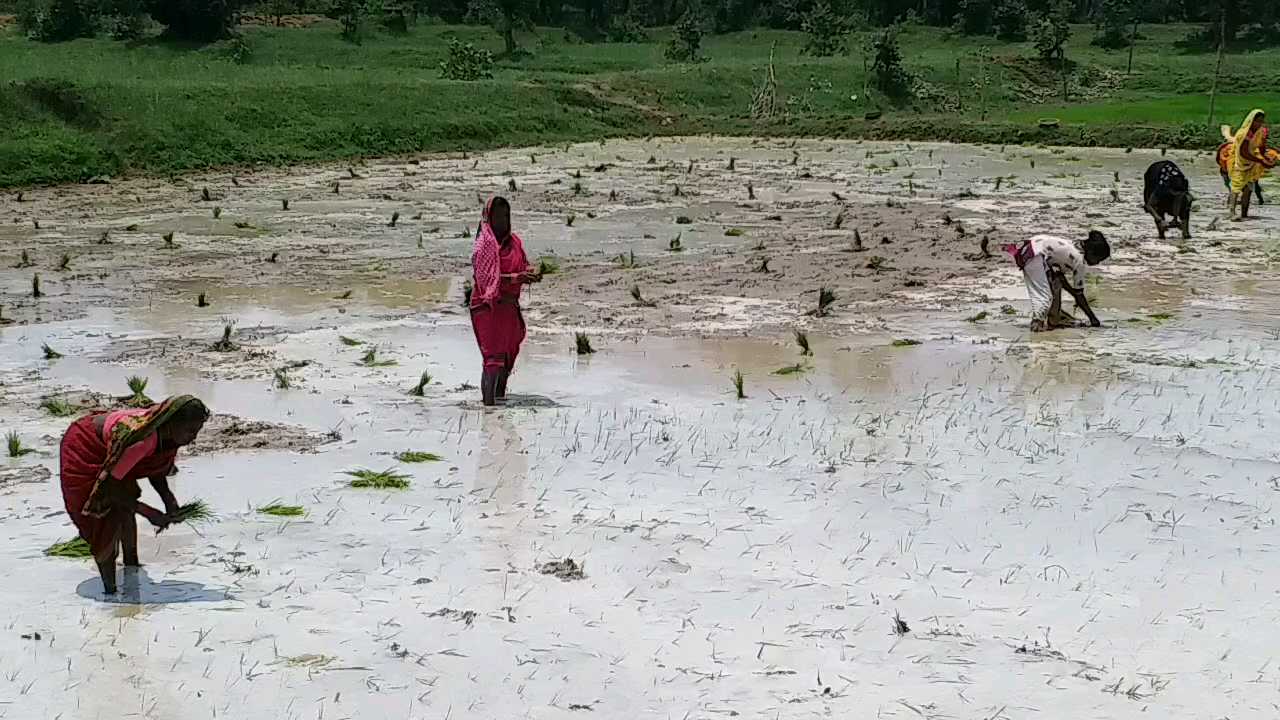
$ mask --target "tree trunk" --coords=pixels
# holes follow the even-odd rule
[[[514,19],[509,16],[504,19],[503,36],[505,47],[506,56],[513,56],[517,48],[514,32]]]

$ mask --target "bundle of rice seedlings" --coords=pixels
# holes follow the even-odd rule
[[[24,446],[17,431],[11,430],[6,434],[7,452],[9,457],[17,458],[36,451],[35,450]]]
[[[973,323],[977,323],[982,321],[986,319],[989,315],[988,311],[983,310],[965,319],[969,322]]]
[[[164,243],[165,249],[171,249],[176,247],[176,243],[174,241],[174,232],[170,231],[162,236]]]
[[[831,290],[825,287],[820,287],[818,295],[818,306],[815,315],[821,318],[825,316],[836,299],[835,293]]]
[[[365,469],[356,469],[343,473],[355,478],[348,483],[348,487],[357,488],[388,489],[407,489],[410,485],[409,476],[389,469],[382,471],[376,471]]]
[[[272,252],[268,258],[266,262],[274,264],[278,262],[279,254],[278,252]]]
[[[868,269],[876,271],[883,269],[886,259],[881,256],[871,256],[865,266]]]
[[[691,175],[695,167],[694,161],[690,160],[687,167],[686,172],[687,175]]]
[[[229,352],[237,350],[238,346],[231,341],[231,335],[234,329],[235,321],[228,319],[224,319],[223,332],[221,339],[212,345],[211,349],[218,352]]]
[[[336,300],[342,300],[351,299],[354,290],[348,289],[333,298]]]
[[[772,372],[773,375],[786,376],[803,373],[809,368],[803,363],[798,363],[796,364],[782,367]]]
[[[58,557],[78,559],[92,557],[92,552],[90,547],[86,541],[79,537],[73,539],[56,543],[43,550],[45,555],[51,557]]]
[[[595,351],[591,345],[588,335],[583,332],[575,332],[575,350],[578,355],[585,355],[594,353]]]
[[[208,307],[209,303],[207,302],[206,293],[202,292],[198,294],[197,303],[197,307],[202,308]]]
[[[908,338],[899,338],[901,339],[896,339],[891,342],[891,347],[905,347],[916,346],[922,344],[919,340]]]
[[[738,228],[730,228],[726,229],[724,235],[728,237],[739,237],[745,234],[744,231]]]
[[[610,190],[609,200],[612,202],[616,202],[619,196],[616,190]]]
[[[153,404],[153,400],[145,394],[145,389],[149,381],[148,379],[140,376],[131,376],[127,378],[127,385],[131,393],[125,400],[125,404],[131,407],[138,408],[147,407]]]
[[[508,187],[510,192],[517,192],[517,183],[513,178],[508,180]]]
[[[332,185],[332,192],[336,195],[340,194],[340,181],[334,181]]]
[[[753,186],[751,183],[748,183],[747,188],[748,196],[748,200],[754,200],[756,199]]]
[[[648,159],[646,163],[646,164],[651,165],[657,164],[656,163],[656,156],[651,155]]]
[[[442,456],[432,452],[412,451],[405,451],[394,454],[395,459],[400,462],[411,464],[429,462],[435,462],[443,460]]]
[[[57,417],[64,417],[72,415],[77,412],[77,408],[73,405],[62,398],[52,397],[46,397],[40,402],[40,407],[50,414]]]
[[[736,168],[736,158],[731,156],[729,160],[728,167],[728,171],[734,171]]]
[[[57,270],[62,271],[69,270],[71,260],[71,256],[67,253],[63,253],[61,257],[58,265]]]
[[[256,508],[257,513],[280,517],[295,517],[305,515],[305,510],[302,506],[296,505],[287,505],[283,504],[278,501],[273,501],[272,503]]]
[[[289,211],[289,199],[281,199],[282,207],[282,211]]]
[[[364,344],[364,341],[349,337],[340,334],[339,339],[341,343],[347,346],[358,346]]]
[[[202,200],[206,202],[212,201],[212,196],[208,188],[204,187],[202,190]]]
[[[624,269],[634,269],[637,265],[634,249],[626,253],[620,253],[614,260]]]
[[[813,355],[807,335],[804,331],[797,329],[794,332],[795,340],[801,351],[802,356],[809,356]]]
[[[409,390],[408,395],[416,397],[423,397],[425,394],[425,387],[430,383],[432,378],[429,372],[424,370],[421,375],[416,385]]]
[[[732,377],[732,382],[735,389],[736,398],[740,400],[746,398],[744,387],[745,383],[745,378],[740,370],[735,370],[734,374]]]
[[[360,179],[362,176],[358,174],[354,167],[349,167],[348,171],[350,179]]]
[[[1001,306],[1001,313],[1005,315],[1016,315],[1018,310],[1011,305],[1006,304]]]
[[[566,217],[566,227],[572,227],[576,219],[576,215],[571,214]]]
[[[222,208],[219,206],[215,206],[213,209],[213,218],[216,220],[220,219],[222,212]]]
[[[53,349],[46,343],[42,343],[42,350],[44,358],[50,360],[62,358],[63,354]]]
[[[760,263],[757,267],[753,269],[753,272],[766,274],[771,272],[769,266],[770,258],[764,257],[760,259]]]
[[[278,368],[273,371],[273,383],[275,388],[283,390],[291,388],[291,382],[287,374],[286,368]]]
[[[377,347],[370,347],[360,360],[361,364],[367,367],[384,367],[396,365],[398,361],[386,359],[379,359],[377,356]]]
[[[845,214],[842,209],[835,217],[832,222],[832,229],[838,230],[841,229],[845,220]]]
[[[37,230],[41,229],[39,220],[37,219],[33,219],[33,229]]]
[[[543,257],[539,259],[538,268],[538,273],[543,276],[558,273],[560,269],[559,261],[553,257]]]
[[[170,518],[172,522],[201,522],[211,520],[214,516],[208,505],[205,501],[197,499],[191,502],[181,505],[175,513]]]
[[[233,223],[234,227],[238,229],[254,229],[255,227],[252,223],[245,221],[237,221]]]
[[[677,184],[673,186],[673,197],[682,197],[683,195],[682,191],[679,185]]]
[[[633,285],[630,291],[632,297],[636,304],[642,307],[655,307],[657,302],[645,299],[638,285]]]
[[[34,273],[32,280],[32,298],[39,298],[43,296],[40,286],[40,279],[38,273]]]
[[[575,182],[573,186],[573,192],[575,196],[582,195],[584,191],[583,187],[580,182]]]
[[[14,268],[21,269],[32,267],[34,264],[30,258],[28,251],[24,249],[20,253],[20,258],[18,263],[14,265]]]
[[[692,224],[693,220],[687,216],[682,215],[676,217],[675,222],[676,224],[685,225]]]
[[[680,252],[684,249],[681,242],[682,232],[676,236],[676,237],[669,241],[667,250],[671,252]]]

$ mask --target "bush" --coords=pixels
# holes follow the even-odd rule
[[[147,10],[153,19],[166,27],[165,34],[174,39],[198,42],[210,42],[230,37],[235,26],[236,18],[241,8],[248,4],[248,0],[147,0]]]
[[[803,53],[817,57],[828,57],[846,52],[846,42],[849,29],[848,20],[836,14],[826,0],[818,0],[802,22],[802,28],[808,36]]]
[[[443,78],[449,80],[472,81],[493,78],[494,57],[489,50],[480,49],[469,43],[464,44],[454,38],[450,43],[447,58],[441,64],[441,73]]]
[[[1133,5],[1133,0],[1104,0],[1097,15],[1098,31],[1090,44],[1109,50],[1116,50],[1128,47],[1131,41],[1131,32],[1130,28],[1135,16],[1136,11]]]
[[[704,32],[700,22],[691,11],[686,11],[674,28],[674,33],[665,50],[665,57],[669,60],[675,62],[697,62],[701,60],[701,44]]]
[[[873,60],[871,69],[877,89],[891,98],[902,98],[910,95],[911,77],[902,64],[902,59],[895,28],[889,27],[877,34],[873,42]]]
[[[244,65],[251,62],[253,54],[251,47],[244,36],[237,34],[224,41],[220,42],[215,46],[219,54],[226,59],[238,65]]]
[[[649,35],[638,18],[629,14],[621,18],[614,18],[606,34],[607,40],[614,43],[644,43],[649,41]]]
[[[341,26],[340,35],[343,40],[357,44],[361,42],[365,15],[368,11],[366,0],[333,0],[326,14],[330,17],[339,21]]]
[[[992,0],[963,0],[956,16],[956,29],[966,35],[988,35],[992,32],[993,22],[993,9]]]
[[[381,23],[386,30],[393,34],[407,34],[410,27],[416,20],[414,9],[407,1],[391,0],[385,0],[382,8]]]
[[[992,27],[997,38],[1004,41],[1021,42],[1027,39],[1028,12],[1025,2],[1021,0],[996,0],[993,10]]]
[[[1033,36],[1035,47],[1040,58],[1046,62],[1058,58],[1062,55],[1063,48],[1071,33],[1069,22],[1071,7],[1065,0],[1056,0],[1037,21],[1033,29]]]
[[[93,36],[98,28],[100,17],[100,6],[95,0],[24,0],[17,8],[17,21],[21,29],[32,39],[43,42],[60,42],[77,38]]]

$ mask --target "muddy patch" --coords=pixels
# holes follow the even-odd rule
[[[310,452],[330,440],[327,436],[311,432],[298,426],[249,420],[229,415],[214,414],[209,420],[195,442],[188,446],[186,452],[191,456],[220,452],[251,450],[271,450],[301,452]]]
[[[570,558],[566,558],[561,560],[544,563],[538,569],[541,574],[555,577],[563,581],[568,581],[585,579],[584,565]]]

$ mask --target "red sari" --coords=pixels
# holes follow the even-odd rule
[[[528,270],[528,261],[520,237],[512,231],[505,242],[499,244],[488,223],[489,206],[487,206],[473,253],[473,273],[474,281],[470,307],[473,330],[482,356],[484,371],[512,371],[526,333],[526,327],[519,303],[522,286],[518,276]]]
[[[110,509],[105,515],[89,514],[86,507],[110,454],[108,441],[115,426],[123,420],[138,421],[155,412],[155,408],[126,410],[88,415],[74,422],[63,436],[60,448],[61,484],[65,507],[81,536],[90,546],[96,559],[110,556],[119,540],[123,520],[131,520],[136,503],[141,494],[138,479],[166,476],[173,466],[177,451],[157,451],[157,437],[154,432],[121,452],[101,491]],[[96,429],[96,420],[104,418],[102,431]]]

